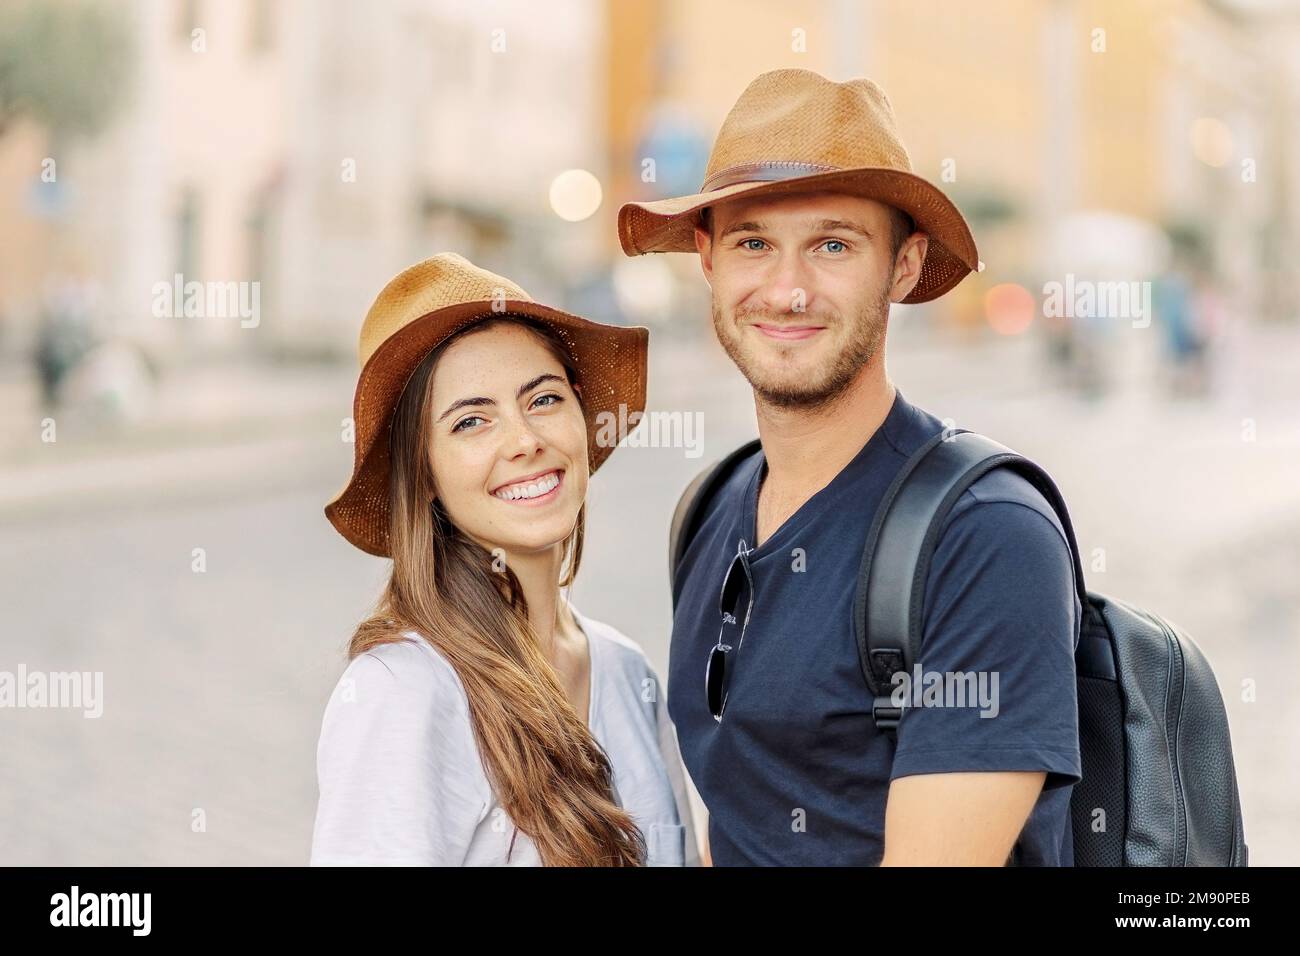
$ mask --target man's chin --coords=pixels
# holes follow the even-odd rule
[[[745,367],[755,373],[747,376],[752,383],[774,391],[806,390],[812,385],[822,383],[827,376],[827,360],[811,356],[766,353],[759,355],[751,355]]]
[[[843,392],[843,388],[836,389],[829,383],[810,384],[807,377],[793,378],[783,376],[777,379],[769,379],[758,381],[750,380],[756,396],[765,403],[777,407],[793,409],[810,409],[819,407],[831,401]]]

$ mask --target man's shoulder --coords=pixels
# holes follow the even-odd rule
[[[726,472],[708,483],[714,485],[707,499],[702,502],[702,508],[697,519],[697,527],[713,516],[722,511],[730,512],[743,510],[746,490],[763,462],[761,444],[753,442],[754,448],[739,455],[750,443],[747,443],[728,453],[737,455],[729,464],[725,464]],[[724,468],[724,461],[720,460],[711,467]],[[696,494],[703,494],[708,489],[700,488]]]
[[[1036,619],[1057,606],[1058,597],[1073,606],[1075,642],[1082,612],[1071,545],[1058,515],[1041,492],[1024,476],[1003,467],[981,476],[961,496],[948,515],[937,542],[925,606],[930,607],[944,595],[966,594],[976,581],[980,588],[1018,597],[1001,608],[1019,620]]]
[[[1041,522],[1024,515],[1020,521],[1008,520],[1007,516],[1015,514],[1017,507],[1038,513],[1055,531],[1060,540],[1068,549],[1068,538],[1058,515],[1046,497],[1024,476],[1008,468],[994,468],[973,482],[954,504],[946,519],[944,531],[960,518],[966,527],[976,523],[988,525],[992,533],[997,534],[1000,527],[1006,533],[1019,533],[1024,525],[1046,531]],[[951,420],[942,419],[918,405],[908,403],[909,414],[891,434],[891,441],[900,453],[910,456],[929,440],[952,424]],[[1044,534],[1044,539],[1051,544],[1052,536]]]
[[[1057,540],[1068,549],[1068,537],[1057,513],[1044,495],[1024,476],[1008,468],[994,468],[971,484],[954,505],[947,519],[946,526],[950,526],[960,518],[966,526],[977,523],[985,527],[986,533],[997,535],[1000,531],[1024,536],[1024,528],[1038,528],[1044,544],[1054,546]],[[1029,516],[1029,512],[1041,515],[1041,522]],[[1056,531],[1054,535],[1047,530],[1048,525]]]

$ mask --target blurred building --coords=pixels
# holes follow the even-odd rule
[[[980,5],[872,0],[692,2],[688,0],[564,0],[555,4],[437,0],[125,0],[117,5],[132,42],[132,72],[120,118],[100,135],[52,144],[47,130],[25,119],[0,132],[0,350],[23,349],[51,280],[80,277],[98,283],[102,316],[115,330],[169,356],[292,352],[352,355],[359,318],[387,278],[425,254],[452,248],[523,283],[534,295],[609,318],[655,323],[701,308],[698,265],[691,256],[622,257],[613,218],[626,198],[676,194],[697,188],[716,130],[739,93],[760,71],[807,66],[837,79],[870,75],[888,90],[917,171],[944,185],[971,220],[988,270],[965,281],[934,310],[960,323],[983,326],[984,291],[997,282],[1017,282],[1031,289],[1055,268],[1043,255],[1052,231],[1074,212],[1106,211],[1192,238],[1242,314],[1258,319],[1297,317],[1300,297],[1290,264],[1300,250],[1300,7],[1281,0],[996,0]],[[157,318],[152,311],[155,285],[177,275],[204,282],[259,282],[261,321],[255,330],[234,319]],[[587,170],[603,188],[594,216],[558,217],[550,191],[558,173]],[[58,183],[39,180],[46,159],[57,161]]]
[[[599,101],[601,25],[595,0],[564,0],[562,17],[542,5],[405,0],[363,5],[341,0],[133,0],[118,5],[133,41],[133,79],[121,119],[101,135],[71,143],[57,155],[59,208],[34,209],[33,197],[54,195],[38,178],[51,147],[43,129],[27,121],[0,135],[0,224],[0,312],[8,326],[5,348],[15,349],[28,339],[46,280],[54,275],[90,277],[101,284],[103,312],[114,331],[170,356],[283,351],[354,354],[359,320],[385,281],[412,261],[451,248],[518,280],[537,297],[560,295],[604,254],[593,222],[564,222],[551,207],[547,194],[554,176],[569,168],[589,168],[605,156]],[[180,273],[188,282],[259,281],[261,321],[254,329],[235,319],[157,318],[152,311],[154,286]]]

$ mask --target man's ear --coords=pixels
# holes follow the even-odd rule
[[[900,302],[912,291],[919,280],[922,266],[928,247],[928,234],[917,231],[906,239],[900,249],[895,261],[893,282],[890,289],[889,299],[893,302]]]
[[[694,239],[699,258],[702,271],[707,282],[711,285],[712,279],[712,240],[709,232],[697,223],[694,230]]]

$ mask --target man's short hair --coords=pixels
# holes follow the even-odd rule
[[[891,257],[896,257],[904,241],[916,231],[915,223],[910,214],[894,206],[887,206],[890,214],[891,233],[890,237],[891,249]],[[699,211],[699,225],[712,236],[711,207],[706,206]]]

